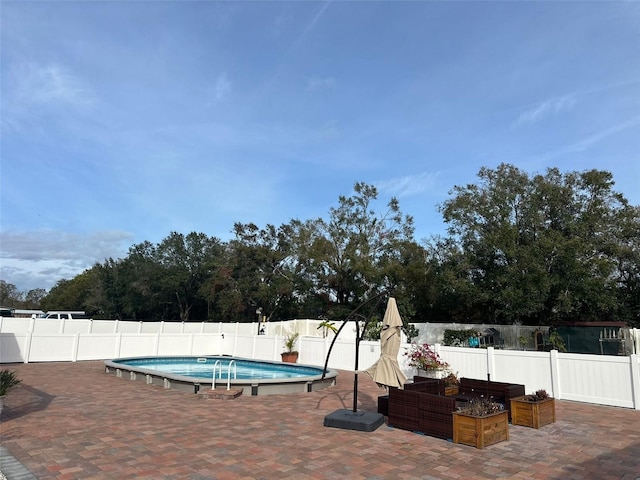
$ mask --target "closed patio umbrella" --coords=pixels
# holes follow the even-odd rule
[[[402,321],[394,298],[390,296],[387,306],[383,321],[382,331],[380,336],[381,346],[381,357],[370,367],[366,371],[379,386],[383,386],[396,387],[402,389],[404,384],[407,380],[399,365],[397,358],[400,349]]]

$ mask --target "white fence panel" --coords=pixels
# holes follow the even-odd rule
[[[359,357],[358,358],[359,370],[366,370],[377,361],[380,357],[380,341],[360,341]],[[352,343],[354,349],[355,351],[355,338]]]
[[[530,359],[521,355],[522,351],[506,350],[498,350],[491,348],[487,348],[487,357],[489,372],[491,375],[491,380],[510,383],[516,383],[525,384],[527,379],[530,367],[528,360]],[[544,367],[549,371],[549,364]],[[548,386],[551,385],[549,376]]]
[[[193,334],[192,355],[220,355],[224,354],[223,343],[224,341],[222,335],[214,333],[208,333],[206,334]]]
[[[46,334],[44,335],[32,335],[29,356],[29,361],[33,362],[46,361],[73,361],[75,341],[75,335]]]
[[[495,370],[491,380],[502,381],[513,383],[524,384],[526,393],[532,393],[540,389],[544,389],[553,396],[556,396],[553,390],[553,382],[550,357],[549,352],[534,352],[499,350],[494,350],[494,358]]]
[[[349,371],[353,371],[355,366],[355,341],[345,341],[337,339],[330,354],[329,363],[329,368],[342,369]]]
[[[161,325],[161,333],[184,333],[184,327],[185,323],[183,322],[162,322]]]
[[[262,335],[254,336],[253,354],[255,359],[272,361],[276,360],[281,361],[280,353],[282,350],[276,345],[278,344],[277,337],[269,337]]]
[[[159,333],[162,331],[163,323],[165,322],[141,322],[140,328],[140,332],[143,333]]]
[[[324,339],[316,337],[302,337],[300,341],[300,353],[299,362],[303,364],[323,366],[325,361],[327,352],[330,344],[330,339]]]
[[[486,379],[488,371],[487,362],[487,350],[485,349],[450,347],[446,347],[435,345],[435,349],[443,360],[449,364],[452,372],[458,372],[459,376],[480,379]]]
[[[61,330],[62,326],[62,320],[56,319],[39,319],[34,323],[33,334],[59,334]]]
[[[96,360],[113,359],[118,338],[118,334],[93,334],[79,334],[79,339],[76,359],[80,361],[87,360]]]
[[[91,320],[87,319],[68,319],[63,321],[63,333],[67,334],[86,333],[90,333],[91,329]]]
[[[254,336],[242,336],[238,335],[235,339],[233,354],[235,356],[246,358],[253,358]]]
[[[632,386],[630,381],[631,369],[629,357],[622,357],[595,355],[558,353],[559,365],[559,381],[562,399],[634,408]]]
[[[91,333],[100,334],[113,333],[117,333],[116,328],[118,324],[113,320],[93,320],[92,322]]]
[[[27,333],[30,329],[31,323],[31,319],[24,318],[2,317],[0,320],[0,333],[11,333],[22,334]]]
[[[192,350],[190,349],[192,336],[189,334],[169,333],[159,334],[158,341],[158,355],[175,356],[185,355]]]
[[[126,321],[118,321],[118,333],[137,333],[140,331],[142,322]]]
[[[255,323],[239,323],[235,324],[236,326],[238,335],[257,335],[258,331],[258,326],[257,322]]]
[[[202,327],[202,333],[223,333],[222,326],[223,324],[219,323],[205,322]]]
[[[182,323],[182,332],[185,333],[203,333],[203,328],[205,324],[203,322],[193,323],[189,322],[186,322]]]
[[[0,363],[20,363],[25,361],[26,357],[25,346],[29,335],[25,333],[0,333]]]
[[[122,334],[121,337],[119,357],[150,356],[156,355],[157,341],[158,336],[155,334],[134,334],[128,333],[126,334]]]

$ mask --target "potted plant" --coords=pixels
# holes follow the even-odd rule
[[[412,343],[410,350],[403,354],[408,357],[408,365],[418,369],[418,375],[427,377],[440,379],[446,377],[446,370],[450,365],[441,359],[437,352],[436,352],[427,344],[418,344]]]
[[[7,370],[0,370],[0,412],[1,414],[4,404],[4,399],[10,390],[21,382],[17,377],[16,372]]]
[[[333,332],[334,334],[337,333],[337,327],[335,327],[335,323],[329,321],[325,319],[318,325],[317,329],[322,329],[323,334],[323,338],[327,337],[329,331]]]
[[[520,335],[522,336],[518,336],[517,340],[521,347],[521,350],[525,350],[525,348],[528,343],[528,339],[524,336]]]
[[[492,401],[490,397],[477,397],[468,402],[466,406],[453,413],[453,442],[455,443],[473,446],[480,449],[493,444],[509,439],[509,427],[508,411],[504,409],[502,405]]]
[[[289,334],[285,338],[284,345],[285,351],[281,353],[282,361],[288,363],[296,363],[298,358],[298,351],[295,350],[296,343],[299,336],[299,332]]]
[[[453,396],[459,394],[459,386],[460,382],[456,373],[450,372],[442,379],[444,383],[445,387],[445,396]]]
[[[555,412],[555,399],[548,394],[545,389],[539,389],[533,394],[521,396],[510,400],[511,408],[512,424],[530,427],[537,429],[550,423],[554,423],[556,419]]]

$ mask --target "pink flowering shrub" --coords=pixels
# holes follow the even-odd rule
[[[408,365],[414,367],[424,370],[434,370],[445,369],[449,367],[448,363],[444,362],[434,350],[426,343],[421,345],[413,343],[412,342],[410,350],[403,354],[408,357]]]

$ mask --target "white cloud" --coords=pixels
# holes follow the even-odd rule
[[[35,288],[50,288],[59,280],[72,278],[86,269],[109,258],[123,258],[133,240],[133,234],[120,231],[111,231],[95,232],[86,235],[69,233],[55,230],[41,230],[37,231],[16,231],[0,232],[0,258],[2,262],[0,268],[0,279],[17,286],[20,291]]]
[[[32,63],[22,63],[14,68],[11,73],[7,93],[19,103],[29,105],[37,104],[41,105],[54,104],[60,104],[87,105],[93,101],[93,95],[89,89],[83,85],[83,82],[68,69],[59,65],[52,64],[48,65],[40,65]]]
[[[380,192],[384,192],[388,194],[400,197],[415,195],[431,190],[435,187],[439,174],[423,172],[418,175],[398,177],[376,182],[376,186]]]
[[[546,100],[533,108],[521,113],[515,123],[516,126],[529,123],[535,123],[550,115],[556,115],[561,112],[573,109],[576,104],[576,99],[574,95],[566,95],[561,97]]]
[[[612,135],[616,134],[623,131],[640,125],[640,115],[633,116],[634,117],[601,130],[581,139],[578,141],[558,149],[548,152],[542,157],[548,160],[550,160],[564,155],[569,153],[582,152],[587,150],[592,146]]]

